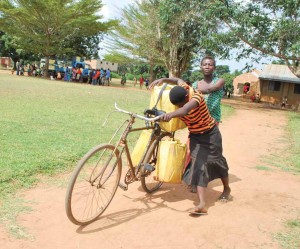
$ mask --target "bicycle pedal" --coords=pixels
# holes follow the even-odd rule
[[[150,164],[145,164],[144,167],[145,170],[149,172],[151,172],[155,170],[155,167]]]
[[[127,191],[128,190],[128,186],[125,185],[121,183],[118,184],[118,185],[122,190]]]

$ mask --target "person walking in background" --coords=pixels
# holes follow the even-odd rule
[[[139,80],[140,84],[140,87],[141,89],[144,83],[144,79],[142,75],[141,75]]]
[[[136,87],[137,81],[137,79],[134,75],[134,87]]]
[[[100,77],[100,71],[98,68],[94,74],[92,81],[93,86],[94,85],[97,85],[97,82]]]
[[[286,96],[282,99],[281,108],[285,108],[287,104],[287,100],[288,102],[287,97],[288,96]]]
[[[147,90],[149,85],[149,80],[150,79],[146,78],[145,83],[145,84]]]
[[[110,81],[111,73],[109,67],[106,71],[106,77],[107,85],[109,86],[110,85]]]
[[[76,79],[76,69],[74,66],[72,69],[72,81],[75,81]]]
[[[256,102],[259,103],[260,101],[260,95],[261,94],[257,93],[256,98]]]
[[[76,73],[76,80],[78,83],[81,79],[81,76],[82,72],[80,68],[77,68]]]
[[[89,79],[88,83],[91,84],[92,84],[93,77],[94,73],[94,69],[92,69],[91,71],[90,69],[89,75]]]

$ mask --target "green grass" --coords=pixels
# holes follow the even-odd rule
[[[26,77],[20,77],[8,75],[0,75],[0,139],[1,143],[0,160],[0,198],[8,193],[12,193],[17,189],[23,187],[29,187],[36,182],[40,174],[52,174],[73,168],[78,159],[86,153],[89,149],[98,144],[108,142],[111,136],[119,124],[126,119],[127,115],[119,113],[112,114],[107,125],[103,129],[102,124],[108,114],[114,110],[114,102],[124,109],[140,113],[149,105],[150,93],[143,91],[130,91],[117,88],[111,88],[53,81]]]
[[[256,166],[256,169],[264,171],[269,171],[273,170],[269,167],[263,165],[260,165]]]
[[[32,211],[31,207],[32,203],[29,203],[20,198],[18,198],[10,196],[10,197],[6,196],[5,200],[4,198],[0,210],[0,223],[4,225],[6,229],[10,234],[16,238],[21,239],[30,239],[34,238],[27,232],[26,228],[18,224],[17,220],[18,214],[23,213],[27,213]]]
[[[300,152],[299,154],[300,148],[300,115],[299,113],[289,112],[288,115],[289,120],[287,128],[288,132],[288,136],[289,144],[289,154],[290,154],[287,159],[288,159],[289,164],[294,171],[300,172]]]
[[[278,168],[282,170],[298,174],[300,173],[300,129],[299,131],[300,123],[300,114],[293,112],[288,112],[288,122],[285,133],[285,137],[281,138],[278,138],[277,142],[285,144],[284,149],[277,149],[260,160],[265,163],[269,166]]]
[[[228,118],[234,114],[235,110],[234,108],[228,105],[222,104],[221,103],[221,107],[222,119],[223,120]]]
[[[141,114],[144,109],[148,107],[150,98],[150,92],[142,91],[128,87],[126,89],[109,87],[93,86],[85,84],[69,83],[62,81],[53,81],[36,78],[2,74],[0,78],[0,139],[1,143],[0,160],[0,198],[20,188],[29,187],[36,183],[41,175],[51,175],[71,169],[84,154],[95,145],[108,142],[116,129],[128,116],[124,114],[114,112],[110,117],[106,126],[102,127],[104,120],[114,109],[114,102],[118,103],[119,107]],[[233,113],[233,108],[226,106],[222,106],[223,118]],[[131,148],[135,142],[138,134],[129,137]],[[120,86],[119,82],[115,81],[112,85]],[[137,126],[143,125],[142,121],[137,121]]]
[[[285,223],[285,227],[284,231],[277,233],[274,237],[279,243],[282,248],[289,249],[296,249],[300,248],[300,219],[298,218],[299,219],[294,219],[286,221]]]

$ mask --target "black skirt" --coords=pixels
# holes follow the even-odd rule
[[[227,162],[225,158],[222,154],[222,138],[218,126],[215,126],[205,134],[189,134],[190,140],[191,161],[188,166],[187,166],[183,176],[183,181],[187,184],[193,186],[198,186],[207,187],[208,183],[213,180],[219,178],[223,178],[228,176],[228,167]]]

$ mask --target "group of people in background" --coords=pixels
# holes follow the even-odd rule
[[[28,76],[34,76],[32,77],[39,76],[43,76],[44,70],[36,65],[37,64],[29,64],[25,66],[26,65],[19,63],[21,62],[16,62],[16,69],[17,70],[12,70],[12,74],[16,71],[16,75],[24,76],[26,71]]]

